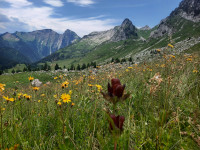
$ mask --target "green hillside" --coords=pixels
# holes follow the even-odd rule
[[[60,50],[44,59],[43,62],[48,61],[54,63],[52,64],[57,63],[61,66],[69,66],[72,64],[76,65],[78,64],[89,63],[94,61],[98,63],[106,63],[106,62],[111,60],[111,58],[121,58],[134,56],[136,54],[147,48],[151,49],[155,49],[165,47],[168,43],[172,42],[174,44],[188,38],[194,37],[196,38],[200,36],[200,23],[195,23],[191,21],[182,18],[178,16],[172,16],[167,19],[165,23],[169,28],[172,28],[173,32],[172,36],[168,37],[167,33],[165,34],[161,37],[157,38],[153,38],[149,37],[151,32],[160,27],[158,26],[154,27],[153,29],[144,31],[140,30],[137,30],[138,35],[141,37],[147,38],[147,40],[145,41],[133,39],[129,39],[117,42],[105,42],[97,46],[92,46],[87,42],[80,41],[70,46]]]
[[[18,51],[12,48],[8,48],[6,47],[4,48],[0,48],[0,70],[3,69],[8,68],[14,66],[19,63],[30,63],[29,59],[23,55]]]

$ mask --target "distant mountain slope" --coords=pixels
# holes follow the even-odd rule
[[[57,50],[61,48],[63,48],[73,43],[74,41],[79,39],[78,35],[75,32],[68,30],[65,31],[64,34],[59,34],[54,31],[50,29],[43,29],[45,30],[41,30],[30,32],[16,32],[12,34],[10,33],[5,33],[1,35],[0,36],[0,47],[8,47],[16,49],[29,59],[30,59],[31,62],[35,62],[51,54]]]
[[[150,37],[155,38],[161,37],[167,34],[168,35],[175,33],[181,30],[186,23],[191,22],[190,24],[198,24],[200,21],[200,0],[183,0],[180,4],[178,8],[177,8],[166,18],[161,21],[156,30],[151,33]],[[192,26],[190,29],[192,30]]]
[[[88,35],[84,36],[81,40],[65,48],[60,50],[49,56],[43,59],[42,62],[47,61],[53,61],[66,59],[82,57],[86,55],[90,52],[94,50],[95,50],[95,48],[101,45],[106,43],[122,41],[128,39],[132,38],[133,39],[139,39],[139,37],[137,33],[137,29],[136,28],[129,19],[125,19],[120,26],[117,26],[107,31],[99,32],[93,32]]]
[[[182,51],[179,49],[186,49],[181,47],[180,41],[187,42],[181,44],[186,46],[185,47],[189,48],[191,46],[198,44],[200,35],[200,24],[199,19],[200,13],[199,9],[200,5],[200,0],[183,0],[180,4],[166,19],[162,20],[160,24],[151,29],[147,26],[141,29],[136,29],[134,25],[132,25],[131,20],[125,19],[121,26],[118,26],[110,30],[102,32],[94,32],[84,37],[79,41],[70,46],[60,50],[42,60],[44,61],[42,62],[49,61],[56,63],[64,64],[66,66],[71,64],[86,63],[94,61],[98,63],[107,62],[111,60],[111,58],[126,58],[133,57],[136,62],[145,59],[145,54],[147,57],[147,59],[154,56],[153,54],[155,49],[165,47],[169,43],[175,44],[179,42],[179,46],[177,46],[177,51]],[[188,46],[184,45],[188,44]]]
[[[7,68],[12,67],[17,64],[20,63],[30,63],[29,59],[27,58],[18,51],[15,49],[7,47],[3,47],[5,48],[0,48],[0,70],[3,69]]]

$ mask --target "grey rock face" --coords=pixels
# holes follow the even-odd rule
[[[154,38],[161,37],[166,34],[170,35],[170,33],[171,35],[173,31],[173,27],[171,27],[167,24],[166,19],[164,20],[162,20],[157,29],[157,30],[151,32],[150,37]]]
[[[137,38],[138,36],[136,32],[136,28],[129,19],[125,19],[121,25],[109,30],[100,32],[93,32],[88,35],[84,36],[81,41],[87,41],[89,43],[93,43],[94,45],[98,45],[104,42],[115,42],[128,39],[129,38],[134,37],[132,38]]]
[[[114,28],[115,32],[113,36],[111,37],[111,41],[118,41],[125,40],[132,37],[138,37],[137,33],[136,32],[136,28],[129,19],[125,19],[121,25],[121,26],[116,27]]]
[[[35,87],[40,87],[42,84],[43,83],[38,80],[40,79],[34,79],[31,83],[32,86]]]
[[[76,34],[76,33],[72,31],[67,29],[60,37],[61,38],[60,41],[61,43],[60,48],[63,48],[71,44],[77,40],[81,38]]]
[[[195,22],[199,22],[200,20],[200,0],[183,0],[180,4],[178,8],[173,11],[170,16],[178,15],[188,20]]]
[[[172,34],[174,32],[173,25],[171,25],[167,22],[172,18],[175,17],[179,18],[180,17],[185,19],[188,20],[195,22],[199,22],[200,20],[200,0],[183,0],[180,4],[178,8],[177,8],[165,19],[161,21],[157,29],[156,30],[151,32],[150,37],[152,38],[156,38],[161,37],[166,34]]]

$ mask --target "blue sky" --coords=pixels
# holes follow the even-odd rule
[[[159,23],[163,19],[167,17],[179,4],[182,0],[0,0],[0,33],[8,32],[23,31],[25,32],[30,31],[44,29],[48,28],[53,30],[59,33],[63,33],[67,28],[75,32],[80,36],[88,34],[94,31],[102,31],[110,29],[115,26],[120,25],[125,18],[129,18],[137,28],[142,27],[146,25],[153,27]]]

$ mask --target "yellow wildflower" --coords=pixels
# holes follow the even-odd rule
[[[38,103],[42,102],[40,101],[42,100],[38,100]]]
[[[93,85],[92,84],[88,84],[88,86],[92,87]]]
[[[127,70],[126,68],[126,72],[129,72],[128,68]]]
[[[0,92],[1,92],[5,90],[5,86],[7,85],[3,84],[0,83]]]
[[[23,94],[23,97],[26,98],[27,94]]]
[[[159,67],[159,64],[156,64],[156,67]]]
[[[158,52],[161,52],[161,50],[159,49],[155,50]]]
[[[55,81],[58,77],[54,77]]]
[[[169,47],[173,48],[175,47],[171,44],[168,44]]]
[[[57,95],[52,96],[55,98],[57,98]]]
[[[192,58],[187,58],[187,61],[192,61]]]
[[[94,85],[97,87],[99,92],[102,90],[102,86],[100,85],[96,85],[98,84]]]
[[[22,95],[22,93],[18,93],[17,95],[18,99],[20,99]]]
[[[72,90],[69,90],[69,94],[71,95],[72,94]]]
[[[68,94],[65,93],[61,95],[61,98],[65,104],[67,101],[67,103],[71,102],[71,96]]]
[[[9,101],[13,102],[15,99],[13,98],[9,98]]]
[[[43,97],[46,95],[44,94],[39,95],[42,97]]]
[[[15,99],[14,98],[10,98],[7,96],[8,97],[3,96],[3,98],[7,101],[11,101],[12,103]]]
[[[60,107],[62,103],[60,101],[57,103]]]
[[[33,87],[34,92],[35,91],[38,91],[39,89],[39,87]]]
[[[151,69],[147,69],[151,72],[153,70]]]
[[[175,56],[173,55],[169,55],[173,58],[175,58]]]
[[[165,64],[162,64],[161,67],[164,68],[165,66]]]
[[[66,82],[63,82],[61,86],[63,87],[61,88],[65,88],[68,87],[69,82],[68,81],[64,81]]]
[[[3,96],[3,98],[7,101],[9,101],[9,97],[7,96],[8,97]]]
[[[62,75],[59,76],[61,80],[63,77]]]
[[[34,77],[29,76],[31,77],[28,78],[30,82],[35,79],[34,78]]]
[[[199,71],[195,69],[194,71],[193,69],[193,73],[197,73]]]
[[[26,95],[25,98],[28,100],[30,100],[31,96],[30,95]]]

